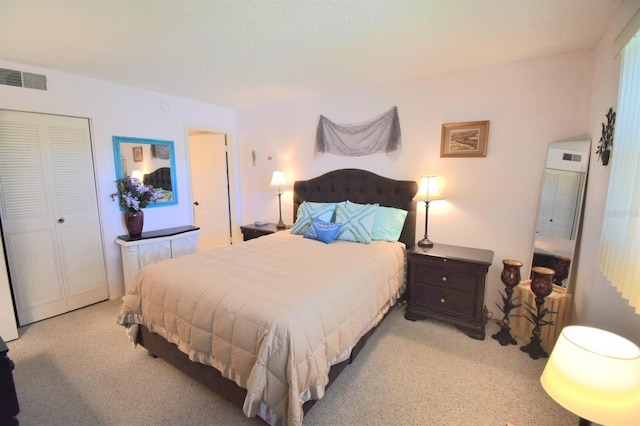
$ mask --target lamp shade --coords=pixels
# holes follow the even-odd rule
[[[607,331],[583,326],[568,326],[563,329],[541,376],[540,380],[543,388],[557,403],[582,418],[603,425],[619,424],[623,425],[640,424],[640,348],[628,340]]]
[[[282,171],[273,171],[272,178],[270,184],[271,186],[276,187],[280,187],[285,185],[286,184],[284,172]]]
[[[437,176],[423,176],[420,181],[418,191],[414,199],[418,201],[427,201],[427,202],[444,199],[445,197],[441,191],[439,187],[438,180]]]
[[[141,182],[143,181],[143,172],[140,170],[136,170],[133,170],[131,174],[131,177],[137,179]]]

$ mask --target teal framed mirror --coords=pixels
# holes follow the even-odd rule
[[[164,198],[154,203],[150,203],[146,208],[170,206],[178,204],[178,190],[176,182],[175,154],[173,141],[137,138],[133,137],[113,136],[114,155],[116,174],[116,179],[121,179],[126,176],[136,177],[146,185],[152,185],[156,191],[163,193]]]

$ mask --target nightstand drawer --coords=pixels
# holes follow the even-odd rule
[[[419,306],[421,305],[429,309],[437,310],[449,315],[453,314],[468,316],[472,318],[476,316],[476,311],[477,299],[475,294],[461,293],[441,288],[441,287],[426,285],[416,282],[414,292],[415,300],[415,304]]]
[[[416,265],[415,270],[411,272],[415,274],[416,282],[426,284],[435,284],[453,289],[474,293],[476,292],[477,284],[477,275],[472,275],[442,268],[437,268],[426,265]]]

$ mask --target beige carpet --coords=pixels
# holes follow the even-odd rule
[[[487,339],[483,341],[471,339],[452,326],[428,320],[413,322],[403,319],[403,308],[395,308],[372,337],[355,362],[347,368],[305,418],[304,425],[497,425],[576,425],[578,417],[564,410],[546,395],[538,382],[546,360],[533,360],[519,350],[520,345],[503,347],[489,336],[498,329],[491,321],[487,326]],[[39,425],[259,425],[259,420],[245,418],[240,410],[161,360],[150,357],[143,348],[133,348],[128,342],[123,328],[115,323],[120,301],[108,301],[21,328],[19,339],[8,343],[10,357],[15,363],[14,375],[21,411],[18,417],[22,426]]]

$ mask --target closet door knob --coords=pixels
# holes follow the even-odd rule
[[[57,220],[58,223],[64,223],[65,221],[66,220],[62,217],[59,217]]]

